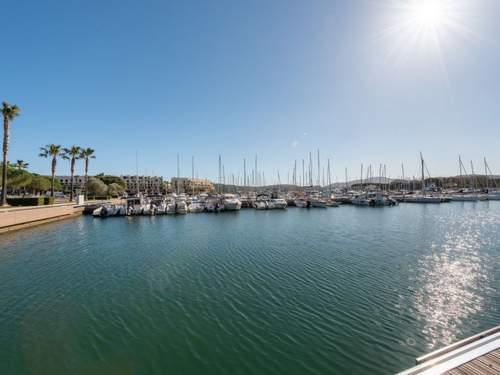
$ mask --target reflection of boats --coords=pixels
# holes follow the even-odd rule
[[[447,196],[448,199],[452,201],[456,201],[465,202],[472,201],[474,202],[479,200],[479,196],[476,194],[455,194]]]
[[[500,200],[500,191],[489,191],[487,197],[488,200]]]
[[[404,202],[411,203],[442,203],[442,198],[438,196],[418,195],[409,195],[404,197]]]

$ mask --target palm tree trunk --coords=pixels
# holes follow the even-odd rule
[[[7,204],[7,157],[8,153],[10,129],[8,117],[4,116],[4,126],[3,149],[2,173],[2,190],[1,205],[4,206]]]
[[[88,156],[85,160],[85,197],[84,197],[86,201],[87,197],[87,193],[88,177],[88,171],[89,161]]]
[[[75,159],[76,158],[72,157],[71,162],[71,174],[70,191],[70,201],[73,201],[74,187],[74,175],[75,163]]]
[[[55,155],[52,160],[51,177],[51,197],[54,197],[54,191],[55,179],[56,167],[57,161]]]

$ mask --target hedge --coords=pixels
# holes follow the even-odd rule
[[[43,197],[27,197],[23,198],[7,198],[7,203],[12,206],[39,206],[44,205],[45,198]]]
[[[50,205],[54,204],[54,197],[44,197],[44,205]]]

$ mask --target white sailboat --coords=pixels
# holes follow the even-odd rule
[[[422,153],[420,153],[421,165],[421,183],[422,189],[420,194],[412,195],[405,196],[404,202],[411,203],[442,203],[443,201],[440,195],[433,195],[436,193],[431,193],[431,195],[427,195],[425,184],[425,163],[423,158]]]

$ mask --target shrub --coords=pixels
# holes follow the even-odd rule
[[[54,204],[54,197],[44,197],[44,205],[50,205]]]
[[[44,205],[44,197],[26,197],[24,198],[7,198],[7,203],[12,206],[39,206]]]

